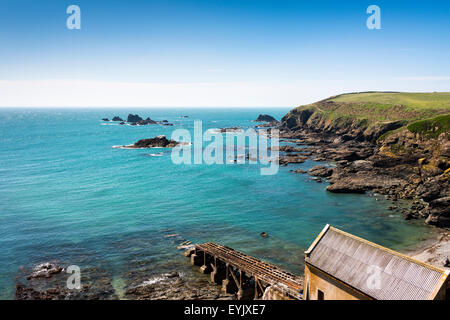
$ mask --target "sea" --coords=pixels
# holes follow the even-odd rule
[[[393,204],[382,195],[334,194],[325,191],[327,182],[317,183],[306,174],[294,174],[291,170],[300,169],[307,170],[320,163],[312,161],[280,167],[276,175],[261,175],[261,164],[226,162],[222,164],[174,164],[170,149],[119,149],[112,146],[132,144],[138,140],[163,135],[169,138],[175,129],[188,129],[193,135],[194,121],[202,121],[203,130],[232,127],[253,128],[258,114],[269,114],[280,120],[290,108],[27,108],[2,108],[0,115],[0,299],[13,299],[16,278],[21,270],[48,261],[55,261],[64,265],[78,265],[81,271],[88,268],[101,268],[110,274],[113,286],[121,298],[127,287],[127,276],[139,266],[144,266],[149,279],[165,272],[186,268],[189,263],[177,246],[188,241],[195,243],[213,241],[268,261],[300,276],[303,272],[304,252],[323,228],[327,224],[399,251],[413,250],[420,243],[435,236],[436,231],[421,221],[405,221],[400,213],[386,209]],[[117,122],[104,122],[101,118],[126,117],[131,113],[159,121],[166,120],[175,126],[150,125],[142,126],[121,125]],[[261,237],[263,231],[269,237]]]

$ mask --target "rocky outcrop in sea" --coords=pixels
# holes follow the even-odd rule
[[[174,140],[171,140],[167,139],[165,135],[161,135],[153,138],[143,139],[142,139],[138,141],[131,145],[118,146],[114,146],[114,148],[127,149],[133,149],[154,148],[172,148],[176,146],[181,143]]]
[[[149,117],[145,119],[143,118],[137,114],[129,114],[126,121],[124,121],[121,117],[117,116],[113,117],[111,121],[120,122],[120,125],[123,125],[128,124],[133,126],[140,125],[150,125],[157,124],[167,126],[173,126],[173,124],[168,122],[168,120],[157,121],[153,120]],[[107,118],[103,118],[102,121],[109,121],[109,119]]]
[[[278,123],[278,119],[277,121],[274,117],[267,114],[260,114],[255,121],[256,122],[274,122]]]

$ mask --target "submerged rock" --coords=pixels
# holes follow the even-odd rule
[[[173,271],[168,273],[153,276],[126,290],[125,297],[129,299],[140,300],[208,300],[225,299],[230,300],[233,295],[222,293],[220,287],[210,283],[206,277],[203,279],[197,279],[189,278],[185,275],[181,274],[177,271]],[[130,280],[134,282],[138,279]]]
[[[244,130],[240,127],[232,127],[228,128],[222,128],[220,129],[220,133],[236,133],[241,132]]]

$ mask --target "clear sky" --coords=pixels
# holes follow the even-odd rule
[[[397,0],[379,1],[223,0],[169,0],[165,1],[123,0],[0,0],[0,106],[276,106],[294,106],[312,102],[338,93],[371,90],[420,91],[450,91],[450,0],[415,1]],[[369,30],[366,25],[368,5],[377,4],[381,10],[381,30]],[[74,4],[81,8],[81,30],[68,30],[66,7]]]

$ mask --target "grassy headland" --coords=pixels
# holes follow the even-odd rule
[[[449,131],[450,115],[450,92],[436,93],[371,92],[363,92],[338,95],[311,104],[298,107],[293,110],[284,118],[286,122],[290,116],[300,115],[300,122],[291,120],[290,125],[306,125],[313,129],[328,131],[336,131],[348,129],[360,130],[359,134],[366,137],[370,140],[375,140],[401,128],[407,128],[410,132],[424,134],[430,137],[437,137],[440,133]]]
[[[363,92],[339,95],[307,105],[295,108],[283,117],[280,128],[283,137],[294,139],[309,146],[308,152],[313,156],[315,161],[335,161],[336,167],[332,169],[317,167],[312,175],[328,176],[329,185],[326,190],[337,193],[362,193],[369,191],[384,194],[395,202],[399,199],[412,199],[414,203],[410,210],[402,212],[406,219],[424,218],[426,223],[446,228],[450,226],[450,93]]]

